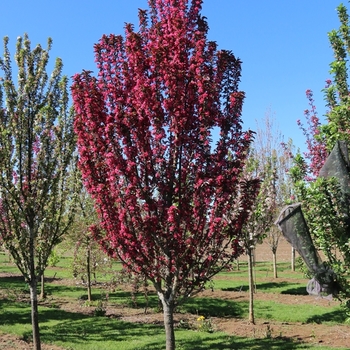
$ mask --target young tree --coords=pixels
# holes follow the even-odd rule
[[[98,224],[98,218],[91,197],[83,187],[77,199],[78,205],[76,212],[76,217],[67,235],[65,242],[70,248],[74,247],[72,267],[74,277],[81,277],[83,282],[87,287],[87,300],[92,301],[92,283],[94,278],[96,284],[96,276],[97,272],[105,273],[110,267],[109,260],[99,244],[93,239],[90,230],[90,226]]]
[[[146,11],[139,11],[140,27],[138,33],[127,23],[125,37],[112,35],[103,36],[95,48],[96,61],[99,69],[98,78],[85,71],[75,76],[72,90],[77,116],[75,122],[80,158],[80,167],[86,188],[95,200],[104,235],[96,229],[95,236],[111,257],[117,256],[129,270],[146,276],[152,283],[163,305],[167,350],[175,348],[173,314],[175,306],[185,298],[202,289],[205,283],[241,253],[238,241],[242,226],[248,216],[259,186],[258,179],[246,180],[241,176],[249,146],[252,140],[252,131],[242,132],[241,113],[244,94],[238,90],[241,62],[229,51],[218,51],[215,43],[206,41],[208,27],[204,17],[200,15],[202,0],[149,0],[150,20]],[[213,140],[217,132],[218,139],[215,145]]]
[[[287,172],[291,166],[289,154],[293,148],[292,139],[285,143],[275,119],[272,115],[271,111],[268,111],[265,116],[261,124],[257,123],[256,135],[253,146],[253,152],[251,155],[258,165],[256,171],[266,175],[270,185],[269,195],[272,201],[267,211],[269,212],[268,217],[274,220],[277,218],[279,212],[286,202],[290,201],[292,190],[292,184],[287,174]],[[280,238],[282,234],[280,230],[268,220],[264,239],[270,247],[272,253],[273,269],[274,278],[277,278],[277,250]]]
[[[326,116],[327,122],[323,125],[318,117],[311,90],[307,90],[306,94],[311,108],[304,112],[309,126],[305,127],[298,121],[306,137],[308,151],[304,157],[299,153],[293,159],[294,165],[290,173],[293,180],[297,200],[301,202],[304,215],[316,248],[321,249],[324,253],[327,259],[324,265],[327,273],[326,277],[337,284],[335,291],[341,293],[337,294],[345,300],[350,298],[350,287],[345,276],[349,274],[350,254],[349,245],[350,241],[349,208],[350,187],[341,185],[350,181],[348,153],[347,149],[350,144],[349,128],[350,124],[350,108],[348,77],[348,57],[350,50],[350,25],[346,7],[341,4],[337,9],[341,25],[339,30],[334,30],[329,33],[330,42],[333,49],[335,60],[330,64],[333,81],[327,79],[324,91],[328,110]],[[326,176],[326,162],[333,149],[339,154],[338,159],[344,164],[343,169],[348,169],[342,175],[340,171],[341,167],[340,163],[334,162],[331,167],[335,176]],[[350,317],[350,302],[346,301],[345,304]],[[343,147],[339,141],[345,142]],[[334,281],[334,271],[337,279]]]
[[[72,163],[75,140],[73,129],[73,115],[68,106],[67,78],[61,76],[63,62],[58,58],[50,78],[46,72],[52,40],[48,39],[48,49],[44,49],[39,45],[32,50],[28,36],[17,38],[17,46],[15,61],[18,67],[17,87],[12,78],[10,54],[8,47],[8,37],[4,39],[5,48],[4,57],[0,59],[0,68],[3,74],[0,81],[0,213],[0,236],[5,246],[10,252],[15,262],[29,286],[32,312],[33,340],[35,349],[41,349],[38,318],[37,284],[47,265],[48,258],[54,246],[59,242],[71,223],[73,212],[72,207],[67,207],[67,199],[73,196],[72,188],[69,183],[74,177],[70,177]]]
[[[259,171],[259,176],[262,180],[262,181],[259,193],[252,207],[251,213],[242,230],[241,245],[243,246],[248,257],[249,297],[249,321],[251,324],[255,324],[254,310],[254,293],[255,289],[253,275],[253,255],[257,243],[261,243],[267,231],[273,222],[276,207],[275,200],[276,195],[275,188],[276,174],[273,163],[260,163],[258,159],[251,155],[246,171],[252,174],[257,174]]]
[[[257,123],[257,132],[247,164],[246,171],[260,177],[262,182],[259,194],[252,208],[250,217],[243,227],[243,237],[242,242],[248,257],[249,289],[250,300],[249,305],[249,322],[255,324],[254,309],[254,294],[253,265],[253,256],[256,245],[266,239],[271,248],[273,255],[273,261],[274,277],[277,278],[277,263],[276,254],[278,243],[281,233],[273,224],[286,199],[287,193],[290,188],[288,180],[285,173],[287,168],[286,163],[288,159],[285,154],[285,147],[283,147],[283,139],[280,132],[276,126],[270,112],[265,115],[262,126]],[[291,140],[288,145],[290,146]]]

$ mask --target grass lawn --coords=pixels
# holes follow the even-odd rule
[[[40,313],[42,342],[59,345],[66,349],[78,350],[109,349],[131,350],[164,349],[164,332],[163,327],[154,325],[123,322],[118,320],[104,317],[93,317],[76,313],[71,313],[57,309],[40,307]],[[268,349],[320,349],[320,346],[313,346],[297,343],[284,338],[249,339],[230,336],[221,332],[208,333],[189,330],[176,330],[177,349],[195,350],[206,349],[255,349],[259,350]],[[25,339],[30,339],[31,335],[30,314],[30,307],[21,303],[0,301],[1,331],[5,333],[14,333]],[[322,347],[322,350],[328,350],[333,348]]]
[[[97,350],[112,349],[129,350],[164,349],[165,339],[164,329],[161,324],[124,322],[116,317],[94,316],[76,312],[71,312],[61,309],[58,304],[66,302],[84,303],[85,288],[81,286],[49,283],[45,285],[48,296],[44,306],[40,306],[39,313],[42,342],[60,346],[65,349],[78,350]],[[254,349],[258,350],[273,349],[301,349],[336,350],[341,349],[324,346],[307,344],[282,336],[271,336],[267,334],[262,338],[232,336],[222,332],[202,332],[192,328],[188,329],[176,328],[177,349],[195,350],[206,349]],[[0,278],[0,332],[15,334],[25,340],[31,340],[30,307],[27,296],[29,291],[22,278],[6,276]],[[306,324],[343,324],[345,319],[338,305],[328,308],[317,305],[291,305],[268,300],[255,300],[255,315],[257,319],[285,322],[302,322]],[[203,315],[208,318],[213,317],[246,319],[248,314],[248,302],[203,296],[187,300],[177,311],[197,315]],[[271,267],[267,264],[258,264],[256,269],[257,291],[264,293],[305,295],[305,282],[301,273],[293,273],[282,264],[279,271],[280,277],[277,282],[265,282],[266,272]],[[223,272],[214,280],[213,289],[225,292],[247,289],[247,272],[245,264],[241,264],[240,271]],[[121,289],[109,292],[108,305],[121,305],[127,308],[143,308],[147,305],[144,296],[140,293],[134,299],[129,291],[123,290],[121,285]],[[48,269],[45,275],[49,281],[55,276],[64,279],[71,278],[69,270],[70,258],[66,257],[60,261],[57,267]],[[4,253],[0,252],[0,272],[17,273],[17,268],[8,259]],[[94,288],[93,293],[96,307],[107,291]],[[148,308],[157,309],[158,302],[155,293],[149,293]]]

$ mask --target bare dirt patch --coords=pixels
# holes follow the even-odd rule
[[[7,350],[32,350],[33,348],[33,344],[20,339],[19,337],[13,335],[0,333],[0,349]],[[63,350],[63,348],[54,345],[42,344],[42,347],[41,345],[42,350]]]

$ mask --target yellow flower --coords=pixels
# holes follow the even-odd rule
[[[199,316],[197,319],[198,322],[202,321],[206,318],[203,316]]]

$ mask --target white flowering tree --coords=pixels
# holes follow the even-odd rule
[[[5,49],[3,58],[0,59],[0,237],[30,288],[34,349],[41,349],[38,319],[37,285],[46,268],[51,251],[59,243],[71,224],[73,218],[75,171],[73,152],[75,148],[75,137],[73,131],[73,113],[69,106],[68,83],[67,77],[62,76],[62,61],[57,59],[50,78],[46,72],[52,40],[48,39],[48,49],[43,49],[39,44],[32,50],[28,36],[18,37],[15,59],[18,69],[18,79],[16,84],[13,80],[10,53],[8,47],[8,37],[4,39]]]

